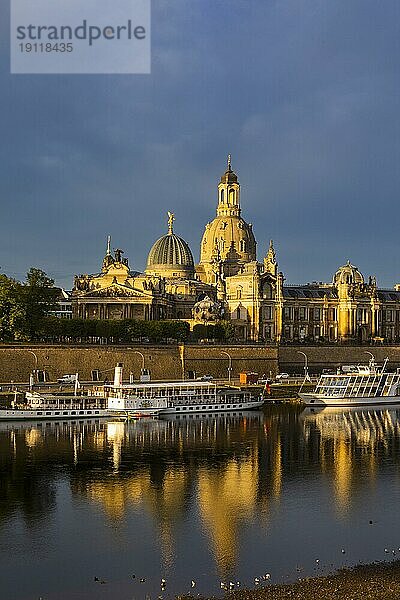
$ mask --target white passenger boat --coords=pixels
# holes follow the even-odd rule
[[[58,396],[50,394],[42,394],[35,392],[26,392],[25,397],[26,402],[22,405],[12,401],[10,409],[0,409],[0,420],[52,420],[86,418],[96,418],[110,416],[110,410],[98,407],[98,400],[87,396]]]
[[[214,382],[184,381],[165,383],[150,383],[122,384],[122,365],[118,364],[115,370],[114,385],[105,386],[105,393],[108,398],[107,406],[109,411],[122,416],[131,417],[136,417],[179,414],[213,413],[231,411],[255,409],[261,407],[264,402],[264,398],[239,389],[229,388],[220,389]]]
[[[382,367],[378,367],[372,359],[368,366],[356,365],[351,372],[321,375],[314,391],[310,393],[299,393],[300,398],[308,405],[319,406],[355,406],[396,404],[400,403],[400,372],[392,373],[385,371],[388,359],[386,358]]]

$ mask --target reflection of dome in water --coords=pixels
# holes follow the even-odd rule
[[[177,277],[194,278],[194,262],[192,254],[188,244],[181,238],[173,233],[173,215],[170,214],[168,234],[161,237],[154,243],[149,253],[147,261],[146,273],[156,275],[167,277]]]
[[[195,304],[193,308],[193,318],[197,321],[202,321],[200,322],[209,321],[215,321],[219,319],[220,315],[220,307],[219,303],[214,301],[210,297],[206,296],[206,297]]]
[[[356,266],[352,265],[349,260],[347,263],[339,268],[335,274],[333,279],[333,283],[336,284],[344,283],[349,284],[355,284],[353,283],[364,284],[364,278],[363,276]]]

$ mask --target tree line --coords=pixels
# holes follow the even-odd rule
[[[188,322],[179,320],[152,321],[130,320],[95,320],[58,318],[50,314],[57,309],[57,303],[60,292],[59,288],[54,287],[54,280],[47,276],[41,269],[30,268],[23,283],[0,273],[0,342],[31,341],[57,343],[120,343],[153,342],[158,343],[198,341],[203,339],[221,341],[233,340],[234,329],[230,322],[222,321],[218,323],[205,325],[201,324],[195,325],[192,332]]]
[[[107,343],[119,344],[151,342],[158,343],[168,343],[194,341],[198,341],[202,339],[222,341],[229,339],[230,328],[228,323],[219,323],[207,325],[195,325],[192,332],[188,322],[180,320],[148,321],[125,319],[127,320],[63,319],[52,317],[48,317],[43,319],[39,336],[41,341],[56,343]]]

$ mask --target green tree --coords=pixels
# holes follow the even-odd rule
[[[0,337],[1,341],[5,341],[22,340],[26,339],[26,313],[23,295],[23,290],[21,284],[16,280],[9,278],[5,275],[1,273],[0,278]]]
[[[40,332],[43,320],[49,312],[56,309],[56,302],[59,291],[54,285],[54,280],[48,277],[45,272],[40,269],[31,267],[26,276],[26,282],[22,287],[22,301],[25,306],[25,318],[26,334],[29,339],[33,339],[37,338]]]

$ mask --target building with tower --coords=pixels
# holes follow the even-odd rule
[[[375,277],[369,277],[367,282],[357,267],[348,262],[336,271],[330,283],[316,282],[298,286],[285,284],[284,274],[279,270],[274,244],[271,239],[262,262],[257,261],[257,246],[252,225],[242,217],[240,186],[237,174],[233,171],[229,155],[226,169],[217,185],[217,205],[215,218],[206,224],[200,245],[199,261],[196,265],[189,244],[174,232],[174,214],[168,212],[168,230],[151,247],[144,272],[132,271],[122,250],[117,248],[111,253],[111,241],[109,237],[100,273],[76,276],[71,298],[74,317],[93,319],[134,319],[147,320],[182,319],[192,324],[229,320],[233,326],[236,340],[241,342],[288,343],[345,342],[377,343],[400,341],[400,285],[392,289],[378,289]]]

